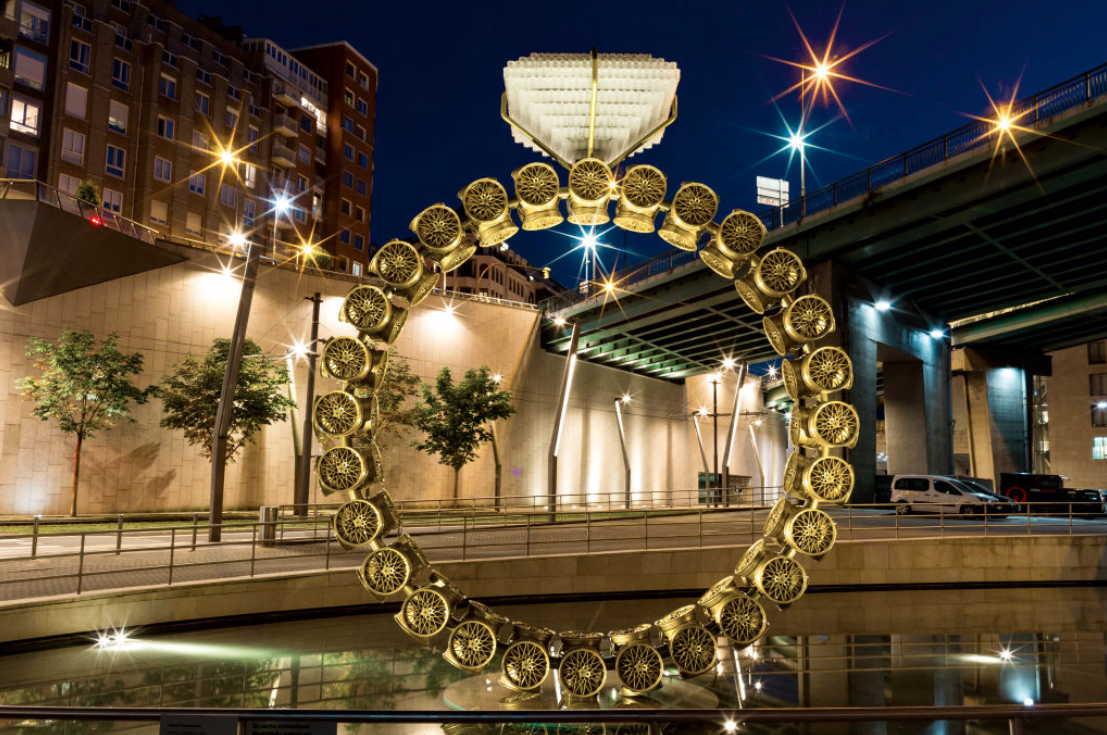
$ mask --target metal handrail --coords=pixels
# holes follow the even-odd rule
[[[97,225],[107,227],[140,240],[148,244],[153,244],[159,235],[156,230],[103,207],[91,204],[53,186],[33,179],[22,179],[0,178],[0,200],[34,200],[81,217]]]

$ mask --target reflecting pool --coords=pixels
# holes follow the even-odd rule
[[[614,675],[596,700],[571,705],[595,708],[698,706],[740,710],[756,708],[987,704],[1024,704],[1107,701],[1107,589],[1089,588],[812,593],[794,608],[774,617],[768,636],[741,653],[721,646],[719,664],[712,673],[682,682],[672,671],[662,691],[652,698],[622,699]],[[438,653],[406,637],[388,614],[379,613],[219,628],[176,634],[134,630],[121,637],[51,650],[0,656],[0,705],[19,705],[427,710],[567,707],[549,680],[540,698],[526,702],[497,685],[498,661],[476,680],[452,667]],[[689,600],[675,598],[495,606],[510,617],[559,629],[608,630],[658,618]],[[741,732],[973,733],[1007,732],[1007,724],[950,722],[824,725],[742,725]],[[119,730],[114,723],[0,722],[5,732],[80,734]],[[1107,719],[1061,722],[1027,721],[1024,732],[1107,732]],[[441,733],[440,727],[396,726],[345,726],[345,732]],[[465,726],[454,733],[501,732],[501,728]]]

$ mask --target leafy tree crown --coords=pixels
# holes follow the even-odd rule
[[[460,382],[455,383],[449,368],[442,368],[437,375],[433,386],[425,383],[421,385],[422,399],[414,408],[414,425],[425,434],[424,440],[411,442],[416,449],[438,456],[440,464],[446,465],[458,471],[476,458],[480,446],[492,438],[489,422],[510,417],[515,411],[510,392],[499,389],[487,366],[483,365],[478,369],[468,369]]]

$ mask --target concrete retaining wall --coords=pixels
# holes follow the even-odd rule
[[[130,627],[205,618],[356,605],[373,606],[351,570],[327,573],[301,574],[113,593],[96,593],[73,599],[50,600],[0,606],[0,642],[101,630],[125,624]],[[1107,579],[1103,566],[1107,536],[918,540],[842,543],[820,563],[805,563],[815,586],[850,585],[995,583],[1016,586],[1030,582],[1093,582]],[[511,559],[492,562],[460,562],[440,564],[439,568],[472,597],[488,600],[499,597],[703,589],[729,573],[743,548],[730,547],[698,550],[635,552]],[[803,611],[820,614],[818,598],[801,600],[788,615]]]

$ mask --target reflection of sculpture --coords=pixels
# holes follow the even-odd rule
[[[853,385],[849,356],[837,346],[816,346],[835,331],[833,308],[814,294],[796,295],[808,277],[800,257],[782,248],[757,256],[767,231],[755,215],[734,209],[717,225],[718,197],[704,184],[686,183],[666,202],[667,177],[651,165],[630,166],[621,182],[603,160],[585,157],[573,164],[565,188],[549,163],[531,163],[513,172],[514,198],[493,178],[480,178],[460,191],[461,211],[437,203],[422,211],[410,224],[419,242],[390,241],[377,253],[372,268],[381,284],[356,286],[348,293],[339,316],[358,330],[359,338],[337,337],[324,345],[322,375],[344,381],[346,387],[319,397],[314,422],[329,445],[316,466],[324,493],[347,493],[350,499],[334,515],[333,530],[344,549],[367,547],[372,551],[357,572],[365,588],[378,599],[401,593],[406,597],[395,620],[406,633],[443,650],[443,659],[469,673],[481,672],[501,653],[501,684],[523,696],[539,689],[553,670],[566,697],[593,698],[605,685],[611,667],[626,695],[639,695],[662,685],[666,656],[684,678],[712,671],[718,660],[716,635],[725,635],[736,648],[746,647],[765,634],[768,624],[763,600],[783,609],[803,596],[809,578],[796,556],[819,560],[837,540],[833,519],[818,506],[846,503],[854,485],[853,469],[834,452],[856,444],[860,424],[855,409],[830,395]],[[796,403],[790,430],[796,449],[788,461],[783,485],[792,497],[776,503],[765,526],[765,537],[749,547],[730,576],[711,587],[697,603],[680,608],[657,622],[608,633],[558,632],[506,619],[466,596],[427,563],[415,540],[402,532],[401,521],[384,489],[379,452],[354,447],[354,437],[372,437],[375,430],[374,395],[385,358],[372,341],[395,342],[410,312],[438,281],[434,266],[446,272],[464,264],[477,247],[498,244],[519,231],[511,210],[519,210],[523,230],[552,228],[564,219],[560,205],[566,199],[568,221],[586,226],[610,221],[610,202],[616,202],[615,225],[632,232],[654,232],[658,214],[665,215],[658,234],[678,248],[697,251],[710,270],[732,281],[739,296],[758,314],[780,309],[762,320],[769,342],[781,356],[800,350],[802,359],[784,361],[785,388]],[[401,534],[388,546],[384,540],[394,530]]]

